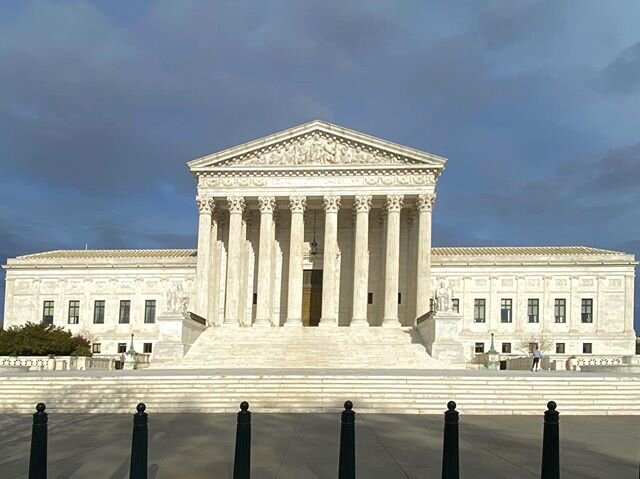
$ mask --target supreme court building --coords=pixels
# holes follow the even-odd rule
[[[448,160],[321,121],[315,121],[187,163],[197,182],[196,204],[199,212],[197,250],[123,250],[51,251],[8,259],[6,270],[5,326],[32,321],[47,321],[91,336],[97,354],[114,354],[133,332],[139,351],[153,352],[156,344],[180,343],[177,356],[186,353],[209,333],[212,344],[201,351],[216,349],[215,331],[225,330],[224,343],[248,327],[265,337],[299,328],[335,329],[331,336],[348,330],[407,330],[433,318],[434,291],[440,283],[451,293],[445,344],[455,345],[466,362],[489,348],[489,334],[495,334],[496,348],[505,355],[514,354],[518,343],[544,337],[554,355],[621,355],[634,353],[633,308],[635,258],[629,254],[580,246],[554,247],[470,247],[432,248],[432,217],[436,203],[436,187]],[[433,332],[422,335],[424,355],[432,353]],[[123,300],[129,310],[123,323]]]

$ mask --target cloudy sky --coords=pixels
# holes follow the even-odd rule
[[[362,0],[284,1],[252,2],[197,0],[24,1],[0,1],[0,261],[24,253],[62,248],[194,248],[197,218],[194,183],[184,163],[190,159],[317,118],[450,158],[439,186],[434,228],[435,245],[587,245],[640,253],[640,1],[602,1]]]

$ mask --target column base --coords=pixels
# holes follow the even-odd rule
[[[318,326],[321,327],[336,327],[338,326],[338,322],[336,318],[324,318],[326,319],[321,318],[319,323]]]
[[[303,324],[301,318],[295,318],[297,319],[289,318],[284,322],[284,327],[303,327]]]
[[[400,323],[398,318],[384,318],[382,323],[382,327],[389,327],[391,328],[400,327]]]
[[[222,323],[222,327],[240,327],[240,323],[237,321],[226,321],[226,320]]]
[[[252,326],[257,327],[270,327],[272,326],[270,321],[267,319],[256,319],[252,325]]]
[[[352,318],[351,323],[350,321],[350,326],[355,327],[368,327],[370,326],[366,318]]]

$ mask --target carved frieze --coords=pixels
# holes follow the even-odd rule
[[[370,146],[358,143],[320,131],[316,131],[250,152],[228,160],[218,166],[311,166],[366,165],[400,165],[423,164],[418,161]]]

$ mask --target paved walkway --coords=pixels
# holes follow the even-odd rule
[[[339,414],[253,414],[252,479],[333,479],[337,477]],[[357,477],[364,479],[431,479],[440,477],[443,416],[420,416],[361,414],[356,417]],[[235,414],[150,414],[149,478],[191,479],[231,477],[235,429]],[[51,414],[49,418],[49,478],[126,479],[128,474],[132,416],[128,415]],[[539,477],[541,450],[542,416],[460,416],[461,477],[471,479],[523,479]],[[561,478],[566,479],[637,479],[640,457],[640,417],[586,417],[561,415]],[[6,479],[27,477],[31,415],[0,415],[0,478]]]

